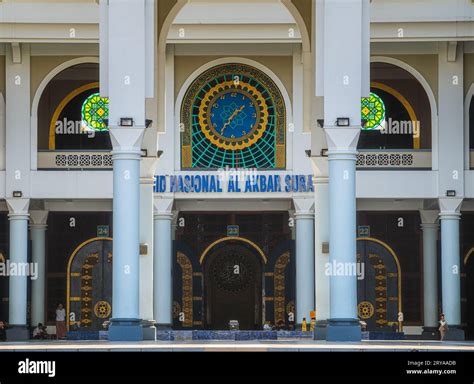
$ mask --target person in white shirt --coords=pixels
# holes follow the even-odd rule
[[[47,333],[45,328],[42,323],[38,323],[38,326],[34,329],[33,334],[33,338],[36,339],[46,339],[47,337]]]
[[[62,304],[60,303],[57,308],[56,311],[56,335],[57,339],[62,339],[66,338],[66,326],[65,319],[66,315],[65,310]]]
[[[444,314],[441,314],[439,324],[440,324],[439,329],[440,334],[441,338],[441,341],[443,341],[448,330],[449,330],[447,320],[446,322]]]

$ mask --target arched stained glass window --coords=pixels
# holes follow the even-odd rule
[[[95,93],[87,97],[83,103],[81,112],[82,116],[82,126],[84,130],[91,131],[108,131],[107,123],[109,112],[109,98],[101,98],[99,93]]]
[[[371,92],[369,98],[362,98],[361,105],[361,119],[366,121],[366,125],[361,129],[366,130],[377,130],[384,129],[386,121],[385,122],[386,112],[385,105],[382,99],[375,93]]]
[[[279,89],[267,74],[249,65],[234,63],[229,63],[210,68],[196,79],[187,91],[183,101],[181,116],[184,131],[181,135],[182,145],[182,169],[188,169],[250,168],[265,169],[284,169],[286,165],[286,112],[283,97]]]

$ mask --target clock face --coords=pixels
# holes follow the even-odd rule
[[[183,168],[199,169],[244,168],[271,169],[285,167],[285,107],[280,91],[268,76],[255,68],[241,64],[224,64],[210,69],[198,77],[189,88],[183,100],[181,119],[184,130],[181,136],[182,144],[182,162]]]
[[[266,89],[260,89],[249,81],[245,81],[238,76],[233,79],[219,82],[206,91],[199,110],[199,122],[204,135],[217,146],[229,150],[236,151],[251,147],[261,139],[267,129],[273,128],[269,124],[269,110],[273,109],[273,105],[268,103],[265,98]]]
[[[229,89],[214,97],[209,107],[208,115],[209,117],[209,124],[215,133],[225,139],[240,139],[253,133],[257,128],[257,124],[260,120],[260,108],[256,100],[250,94],[239,89]]]

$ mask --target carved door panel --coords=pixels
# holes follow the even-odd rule
[[[398,313],[401,308],[400,279],[400,274],[397,257],[386,247],[378,242],[370,240],[359,240],[357,244],[358,257],[358,261],[363,264],[363,274],[362,278],[358,279],[358,312],[359,318],[367,323],[367,330],[371,331],[392,329],[393,330],[398,329]]]
[[[68,269],[68,316],[70,329],[75,329],[87,331],[95,331],[102,330],[104,321],[110,320],[112,313],[112,241],[107,239],[98,239],[87,243],[77,250],[71,257]]]

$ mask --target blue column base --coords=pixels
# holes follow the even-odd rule
[[[143,328],[140,319],[111,319],[108,336],[109,341],[143,341]]]
[[[7,337],[7,341],[26,341],[30,339],[30,333],[29,328],[25,325],[10,325],[6,332]]]
[[[464,341],[465,339],[465,335],[464,331],[460,327],[456,326],[449,325],[449,329],[445,335],[444,340],[445,341]]]
[[[326,320],[321,320],[323,321],[318,321],[316,322],[314,331],[313,336],[313,340],[326,340],[327,338],[327,333],[328,321]]]
[[[329,322],[326,330],[327,334],[326,341],[361,341],[361,330],[359,322],[357,319],[329,319],[328,322]]]
[[[142,320],[141,325],[142,325],[143,333],[143,340],[151,340],[155,341],[156,339],[156,332],[157,330],[154,324],[154,320]]]

